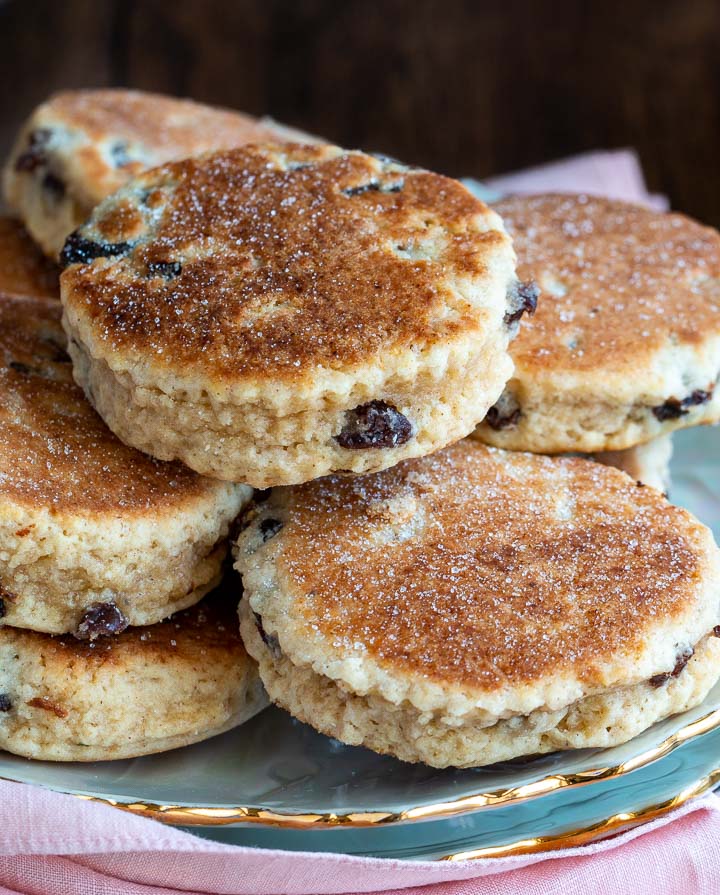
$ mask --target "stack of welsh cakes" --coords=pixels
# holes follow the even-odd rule
[[[60,303],[52,298],[54,272],[14,222],[0,230],[0,389],[0,747],[32,758],[92,760],[161,751],[211,736],[249,718],[269,700],[331,737],[432,766],[476,766],[523,755],[624,742],[659,720],[701,702],[720,676],[720,557],[709,530],[663,495],[671,431],[720,419],[720,235],[684,217],[582,196],[514,197],[490,209],[451,179],[387,159],[310,140],[271,123],[178,100],[121,91],[62,93],[37,109],[20,135],[5,172],[5,197],[35,241],[61,268]],[[234,568],[224,563],[231,539]]]

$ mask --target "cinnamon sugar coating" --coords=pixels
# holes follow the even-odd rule
[[[87,218],[95,205],[140,172],[156,165],[215,149],[223,149],[258,141],[296,139],[299,133],[267,119],[261,121],[241,113],[162,95],[122,89],[64,91],[54,95],[36,109],[22,128],[4,171],[4,193],[8,205],[18,213],[35,239],[49,256],[56,260],[67,235]]]
[[[666,214],[614,200],[585,195],[514,196],[495,204],[514,240],[521,279],[532,278],[542,291],[535,316],[525,321],[511,351],[516,369],[501,401],[477,432],[479,439],[499,447],[540,452],[623,450],[680,428],[720,420],[720,233],[680,214]]]
[[[634,684],[675,666],[678,649],[693,645],[713,627],[720,584],[720,556],[708,530],[685,511],[671,505],[654,489],[640,486],[623,473],[588,461],[503,452],[466,440],[440,452],[361,479],[327,478],[295,488],[274,491],[238,542],[235,558],[253,611],[290,661],[313,669],[357,692],[376,692],[397,705],[407,699],[420,710],[476,713],[487,719],[560,706],[608,687]],[[263,541],[258,529],[268,517],[282,525],[272,538]]]
[[[203,497],[215,486],[179,464],[163,463],[124,445],[109,431],[73,380],[71,362],[65,350],[66,339],[60,324],[61,308],[58,303],[0,296],[0,455],[3,461],[0,476],[0,498],[33,506],[80,513],[119,511],[126,515],[164,507],[179,508],[183,502]]]
[[[346,152],[337,148],[290,145],[286,147],[249,147],[166,165],[137,178],[129,188],[101,207],[80,234],[84,240],[128,248],[118,256],[78,265],[73,249],[65,254],[71,265],[63,275],[64,304],[97,353],[116,363],[119,352],[126,352],[145,367],[181,366],[201,373],[214,383],[258,375],[302,380],[322,368],[345,370],[386,353],[413,348],[421,350],[471,330],[493,325],[489,313],[480,312],[467,290],[483,275],[486,265],[505,250],[508,241],[485,206],[457,182],[430,172],[409,169],[357,152]],[[155,264],[177,264],[177,276],[152,275]]]
[[[720,234],[678,213],[660,213],[627,203],[590,196],[549,195],[510,198],[494,204],[512,234],[519,260],[519,276],[537,282],[542,294],[536,314],[525,321],[511,351],[520,374],[531,376],[547,370],[577,373],[604,368],[636,373],[640,360],[672,344],[697,345],[720,331]]]

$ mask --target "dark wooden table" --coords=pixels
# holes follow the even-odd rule
[[[720,2],[712,0],[374,0],[66,0],[6,0],[0,3],[0,152],[4,153],[24,115],[50,92],[64,86],[126,85],[178,94],[275,117],[347,145],[375,149],[455,175],[485,176],[590,149],[634,145],[640,154],[651,188],[668,193],[674,206],[720,226]]]

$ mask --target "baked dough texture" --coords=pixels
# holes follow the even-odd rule
[[[7,216],[0,216],[0,294],[59,299],[59,268],[45,257],[34,243],[19,221]]]
[[[100,615],[111,629],[156,622],[196,602],[218,582],[231,524],[250,496],[251,489],[198,476],[180,464],[160,462],[124,445],[108,430],[74,382],[60,322],[61,307],[58,301],[0,296],[0,623],[51,633],[88,633],[86,615]]]
[[[589,458],[624,471],[634,479],[654,488],[667,495],[670,491],[672,482],[670,464],[673,452],[672,435],[666,435],[655,438],[650,441],[625,450],[600,452],[590,455]]]
[[[701,702],[720,674],[720,642],[714,633],[720,613],[720,553],[708,529],[652,488],[641,486],[618,470],[585,460],[506,452],[467,439],[440,452],[361,479],[331,477],[298,487],[275,490],[248,511],[235,553],[245,592],[241,605],[241,632],[272,700],[321,731],[348,742],[435,766],[474,766],[553,749],[611,745],[628,739],[658,720]]]
[[[499,395],[512,370],[507,348],[524,308],[531,308],[535,297],[516,284],[513,249],[497,215],[454,180],[334,146],[248,146],[166,165],[138,177],[96,208],[91,220],[66,242],[61,290],[76,378],[103,419],[123,441],[161,459],[179,459],[199,473],[260,487],[303,482],[333,472],[361,474],[388,467],[407,457],[427,454],[470,433]]]
[[[55,94],[35,109],[20,131],[4,171],[3,184],[6,203],[18,214],[33,237],[51,259],[57,260],[67,236],[88,218],[94,206],[144,169],[214,149],[229,148],[247,143],[301,138],[314,139],[268,119],[259,120],[238,112],[213,107],[187,100],[139,91],[119,89],[65,91]]]
[[[520,278],[534,280],[541,292],[536,315],[524,323],[511,348],[515,371],[500,399],[476,431],[478,439],[498,447],[542,453],[617,451],[639,445],[681,428],[718,422],[720,411],[720,233],[683,215],[662,213],[614,200],[578,195],[511,196],[494,205],[512,236],[518,256]]]
[[[68,635],[59,637],[7,627],[0,629],[0,748],[28,758],[52,761],[99,761],[134,757],[176,748],[209,738],[247,720],[268,704],[254,664],[244,649],[237,630],[235,601],[217,592],[195,606],[151,627],[135,628],[88,643]]]

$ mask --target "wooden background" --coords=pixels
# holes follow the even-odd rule
[[[169,92],[275,117],[344,144],[378,150],[455,175],[486,176],[589,149],[633,145],[638,149],[651,188],[668,193],[674,206],[720,226],[720,2],[713,0],[434,0],[86,0],[6,0],[0,3],[0,152],[7,152],[13,133],[30,109],[56,88],[71,86],[122,85]]]

